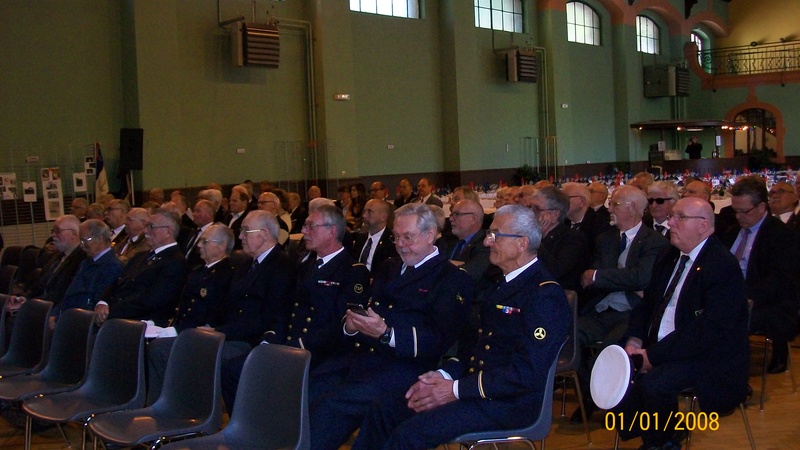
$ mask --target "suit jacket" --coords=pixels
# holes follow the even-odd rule
[[[193,235],[192,233],[185,242],[179,245],[184,253],[187,264],[190,270],[201,265],[205,265],[205,263],[201,257],[196,242],[199,237],[197,234],[199,228],[195,228]]]
[[[576,291],[581,291],[580,276],[588,267],[590,262],[589,258],[590,250],[585,234],[580,231],[571,229],[567,225],[560,223],[543,237],[537,254],[548,271],[563,288]]]
[[[399,208],[405,204],[412,203],[416,202],[417,196],[412,192],[408,198],[409,199],[405,199],[402,197],[397,197],[393,202],[395,208]]]
[[[240,237],[241,229],[243,221],[249,211],[244,211],[234,222],[230,222],[233,216],[229,213],[226,217],[223,223],[230,228],[234,235],[235,241],[234,250],[242,250],[242,243]]]
[[[442,368],[459,381],[458,393],[461,401],[486,400],[474,404],[500,424],[519,417],[528,417],[532,423],[539,412],[530,406],[541,404],[545,395],[553,395],[543,390],[550,366],[557,356],[560,348],[568,336],[571,322],[571,315],[564,292],[539,260],[509,282],[496,285],[482,303],[480,330],[461,343],[458,358],[447,361]],[[513,311],[498,309],[498,305],[517,309]]]
[[[738,231],[739,227],[735,217],[735,214],[731,205],[721,208],[719,212],[715,216],[715,235],[724,241],[725,235],[734,228]]]
[[[135,256],[143,252],[147,253],[152,249],[147,243],[143,232],[135,242],[131,242],[131,235],[126,235],[117,245],[114,249],[115,254],[117,255],[121,263],[126,264]]]
[[[114,235],[111,241],[111,245],[114,249],[118,256],[121,251],[123,245],[128,233],[126,228],[123,228],[118,234]]]
[[[188,328],[193,328],[219,322],[225,305],[224,301],[228,293],[234,270],[229,258],[224,258],[209,268],[204,265],[197,266],[190,272],[174,315],[173,325],[178,332]]]
[[[196,229],[197,227],[196,225],[190,217],[185,213],[181,215],[181,225],[184,227],[191,229]]]
[[[86,255],[80,248],[76,248],[61,262],[62,253],[58,252],[42,270],[42,275],[33,286],[24,293],[26,298],[38,298],[52,302],[56,305],[61,300],[75,277]]]
[[[581,232],[586,236],[589,249],[591,252],[595,247],[596,241],[599,235],[614,228],[614,227],[610,225],[610,215],[603,205],[597,213],[593,208],[588,208],[582,220],[579,224],[577,230]],[[571,223],[568,218],[564,223],[571,226]],[[567,287],[565,285],[565,289],[572,289]]]
[[[467,322],[453,319],[467,316],[473,293],[473,283],[468,274],[452,265],[444,255],[438,255],[415,269],[408,269],[401,275],[402,261],[399,257],[388,260],[375,274],[370,305],[394,331],[395,348],[382,344],[376,339],[359,334],[344,337],[353,350],[352,359],[335,358],[328,361],[333,367],[342,362],[349,381],[379,384],[388,393],[402,393],[416,381],[418,375],[436,367],[441,357],[456,341]]]
[[[655,266],[651,283],[640,306],[633,311],[630,321],[628,335],[644,340],[649,362],[655,367],[670,364],[685,364],[691,361],[700,362],[701,372],[698,376],[695,388],[704,410],[722,412],[735,407],[744,397],[749,375],[748,311],[744,282],[737,262],[726,246],[715,237],[710,236],[691,266],[685,268],[688,272],[678,296],[674,319],[675,330],[656,343],[647,342],[648,329],[651,325],[657,327],[661,324],[654,321],[655,311],[663,301],[663,297],[681,253],[676,247],[668,246],[660,255]]]
[[[58,317],[64,311],[71,308],[80,308],[88,310],[93,310],[105,289],[117,279],[122,271],[123,265],[119,260],[113,250],[109,250],[96,261],[86,256],[80,264],[79,269],[60,302],[53,308],[51,315]]]
[[[308,215],[307,205],[302,204],[295,208],[290,214],[292,225],[290,230],[290,234],[300,233],[303,225]]]
[[[275,335],[269,338],[280,342],[285,339],[291,304],[291,295],[296,279],[296,266],[275,246],[256,268],[252,268],[252,257],[247,263],[236,269],[231,282],[231,286],[225,301],[225,308],[220,322],[212,324],[216,331],[224,333],[227,341],[243,341],[255,346],[260,342],[265,331]]]
[[[431,194],[424,203],[430,205],[435,205],[441,208],[443,207],[443,203],[435,194]],[[419,199],[419,197],[416,198]]]
[[[634,239],[628,244],[629,248],[625,268],[618,268],[620,232],[616,227],[598,237],[594,263],[590,264],[590,269],[596,269],[595,282],[586,289],[586,295],[591,298],[582,309],[582,313],[588,312],[607,295],[612,292],[624,291],[627,300],[631,308],[635,308],[639,303],[641,299],[635,292],[644,290],[648,285],[650,281],[654,264],[659,252],[669,244],[664,237],[651,228],[647,228],[643,223]]]
[[[389,258],[398,256],[395,245],[391,240],[392,234],[391,230],[386,227],[377,243],[373,242],[373,246],[376,246],[373,256],[370,272],[375,272],[377,267],[384,263]],[[362,250],[369,236],[369,232],[361,232],[350,235],[346,246],[348,251],[354,260],[358,261]]]
[[[480,229],[475,234],[466,244],[460,254],[452,256],[452,261],[459,261],[465,263],[459,266],[464,270],[476,281],[481,278],[491,264],[489,260],[489,248],[483,245],[486,233],[485,229]],[[437,245],[444,256],[450,258],[456,247],[460,239],[453,235],[441,238]]]
[[[312,354],[312,363],[314,367],[343,347],[342,319],[349,303],[354,303],[366,306],[369,298],[370,286],[370,274],[365,265],[355,262],[347,251],[342,251],[320,268],[317,268],[316,255],[300,267],[293,300],[286,339],[282,342],[274,341],[278,334],[270,334],[267,339],[270,343],[280,343],[309,350]]]
[[[101,296],[109,305],[109,318],[122,318],[138,320],[153,320],[156,325],[164,327],[173,315],[188,271],[184,257],[177,245],[163,250],[152,259],[148,259],[148,253],[139,253],[127,264],[117,280]]]
[[[753,300],[751,323],[751,330],[765,333],[770,337],[788,341],[792,340],[797,330],[797,316],[798,304],[796,280],[797,268],[798,242],[796,235],[783,224],[779,219],[767,214],[754,239],[749,258],[745,280],[747,297]],[[731,250],[741,228],[737,224],[727,232],[721,241]]]

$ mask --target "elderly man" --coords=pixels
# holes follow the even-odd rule
[[[444,255],[440,255],[434,244],[437,232],[436,220],[428,205],[416,203],[403,206],[396,211],[393,228],[399,258],[390,260],[375,273],[371,300],[366,310],[347,310],[344,321],[343,331],[353,353],[330,358],[314,370],[309,387],[310,398],[311,447],[317,449],[339,448],[361,424],[373,402],[381,398],[394,398],[402,395],[419,375],[435,368],[440,358],[455,342],[466,323],[467,307],[472,301],[472,282],[468,275],[451,264]]]
[[[580,231],[586,236],[587,240],[588,250],[591,251],[597,237],[604,232],[610,230],[611,226],[607,217],[603,217],[591,207],[592,195],[590,188],[584,184],[572,182],[562,184],[562,192],[569,198],[569,207],[566,214],[565,224],[572,229]]]
[[[126,264],[136,255],[143,252],[149,252],[151,249],[146,240],[145,235],[145,229],[149,215],[148,210],[141,208],[133,208],[126,214],[125,229],[125,236],[114,248],[114,252],[123,264]]]
[[[188,271],[184,257],[176,242],[180,224],[180,220],[177,214],[158,208],[148,219],[145,235],[148,245],[153,249],[148,253],[140,253],[129,261],[120,276],[100,297],[105,301],[99,301],[94,309],[97,313],[96,320],[100,324],[109,318],[122,318],[138,320],[152,320],[157,326],[164,326],[172,316]]]
[[[200,191],[197,198],[209,201],[214,207],[215,211],[214,218],[211,222],[222,222],[224,219],[225,213],[222,206],[222,202],[223,198],[222,194],[220,190],[210,188]]]
[[[437,243],[440,251],[456,265],[460,267],[468,273],[475,282],[483,276],[490,264],[489,259],[489,249],[482,244],[486,234],[483,228],[484,213],[482,206],[476,201],[472,199],[459,200],[453,207],[450,218],[450,223],[452,227],[452,237],[448,239],[444,237]]]
[[[290,234],[300,233],[303,224],[308,214],[307,205],[302,204],[300,196],[295,192],[290,192],[287,194],[288,202],[288,208],[292,225],[290,230]]]
[[[387,227],[392,214],[392,205],[383,200],[370,199],[366,204],[363,215],[363,222],[367,231],[355,234],[348,244],[350,254],[357,261],[366,265],[367,269],[371,272],[389,258],[398,256],[392,238],[392,232]]]
[[[322,197],[321,191],[319,187],[315,185],[312,185],[308,190],[308,200],[309,202],[314,199]]]
[[[652,219],[652,227],[663,236],[669,239],[669,233],[670,227],[668,220],[674,206],[679,198],[678,188],[674,183],[666,181],[658,181],[649,186],[647,190],[649,209],[650,215]]]
[[[526,207],[530,209],[532,205],[532,199],[537,190],[533,185],[522,185],[518,190],[515,197],[515,204]]]
[[[131,208],[130,204],[124,200],[115,199],[111,201],[110,205],[105,211],[105,220],[112,232],[112,247],[116,247],[122,243],[127,235],[125,228],[125,222],[127,218],[127,214]]]
[[[655,182],[654,176],[651,173],[642,171],[636,174],[632,177],[628,183],[629,186],[632,186],[637,188],[646,193],[648,187]]]
[[[590,206],[597,214],[598,218],[598,222],[609,223],[610,219],[610,215],[608,209],[605,204],[608,199],[608,190],[605,184],[600,182],[594,182],[589,185],[589,189],[591,196]]]
[[[581,284],[589,301],[583,306],[578,322],[578,348],[582,350],[589,344],[601,342],[603,346],[618,342],[623,336],[628,324],[630,311],[640,303],[642,291],[648,286],[656,258],[661,250],[669,244],[656,230],[643,226],[642,217],[648,201],[643,191],[633,186],[622,186],[615,190],[610,201],[611,222],[616,228],[600,235],[597,240],[594,261],[581,277]],[[589,383],[592,361],[586,359],[578,373],[588,416],[595,408],[589,393]],[[572,416],[570,421],[580,423],[581,419],[579,407]]]
[[[798,245],[797,237],[781,220],[769,214],[767,189],[763,181],[757,176],[739,178],[731,190],[733,211],[738,223],[722,236],[722,241],[735,256],[745,280],[747,298],[754,300],[750,325],[753,332],[764,333],[774,341],[774,349],[768,373],[781,373],[787,369],[788,344],[794,337],[797,331],[797,288],[796,284]]]
[[[229,202],[229,213],[223,221],[223,223],[229,227],[237,238],[236,237],[235,249],[242,249],[242,243],[238,236],[239,236],[243,221],[248,212],[247,209],[250,197],[248,193],[243,189],[241,190],[232,190]]]
[[[641,355],[643,362],[639,375],[624,399],[614,410],[627,420],[620,429],[620,436],[625,439],[641,435],[645,449],[678,449],[682,444],[673,436],[675,421],[661,421],[659,427],[640,428],[640,422],[627,419],[638,413],[661,418],[673,416],[678,410],[677,398],[679,393],[688,388],[694,388],[704,412],[724,414],[734,408],[745,398],[749,373],[748,316],[744,282],[735,259],[727,249],[713,234],[714,214],[708,202],[695,198],[683,198],[675,204],[670,221],[670,238],[672,246],[658,257],[651,282],[640,305],[632,312],[625,349],[629,355]]]
[[[18,296],[0,294],[7,300],[5,306],[8,312],[12,312],[17,310],[27,298],[38,298],[58,304],[72,282],[80,266],[86,255],[78,249],[80,242],[79,232],[80,222],[74,215],[65,215],[56,219],[51,230],[51,235],[56,252],[45,265],[38,280],[30,286],[26,286],[24,291]]]
[[[352,449],[429,449],[450,441],[460,434],[502,428],[521,428],[535,422],[539,410],[531,405],[540,405],[545,396],[553,394],[545,390],[548,371],[569,331],[570,314],[564,293],[537,257],[537,249],[541,234],[534,212],[521,206],[509,205],[498,210],[484,242],[490,249],[491,262],[502,269],[503,281],[490,291],[481,303],[481,331],[460,347],[459,358],[447,361],[440,371],[424,372],[403,396],[385,396],[372,408],[355,441]]]
[[[402,179],[399,184],[399,195],[394,201],[394,206],[398,208],[406,204],[415,202],[417,198],[413,192],[413,187],[411,183],[408,179]]]
[[[201,199],[196,202],[193,212],[193,221],[196,228],[195,232],[184,245],[183,250],[188,266],[191,268],[205,263],[200,254],[197,245],[201,236],[213,223],[216,209],[210,201]]]
[[[781,220],[785,224],[791,228],[796,229],[798,222],[798,218],[796,212],[800,207],[798,204],[798,198],[795,192],[795,188],[785,181],[781,181],[774,184],[769,190],[768,196],[770,213]]]
[[[111,246],[111,230],[104,222],[94,219],[89,219],[81,223],[79,230],[81,247],[87,258],[82,261],[75,277],[70,284],[61,300],[53,309],[51,313],[51,329],[54,329],[55,322],[63,311],[73,308],[82,308],[90,311],[94,309],[105,289],[115,281],[122,271],[123,265],[116,256]]]
[[[437,196],[432,193],[433,186],[427,178],[423,178],[418,182],[417,189],[418,195],[417,202],[437,206],[441,208],[443,207],[443,203]]]
[[[160,205],[160,204],[164,203],[165,195],[164,190],[158,187],[154,187],[149,190],[148,196],[148,200]]]
[[[280,200],[274,192],[264,192],[259,195],[257,203],[257,209],[270,212],[278,218],[282,210],[280,207]],[[278,242],[281,246],[285,245],[289,237],[289,228],[286,221],[278,219],[278,223],[280,230],[277,238]]]
[[[265,339],[267,343],[282,344],[307,349],[312,353],[312,370],[332,355],[341,351],[344,343],[341,320],[349,305],[366,305],[369,297],[370,275],[365,266],[356,262],[344,249],[342,241],[346,233],[346,223],[341,211],[334,207],[325,205],[317,208],[309,214],[304,231],[304,239],[307,249],[313,252],[313,256],[300,266],[287,333],[283,339],[276,333],[268,333]],[[223,366],[223,394],[226,406],[231,412],[242,368],[247,354]]]
[[[380,181],[374,181],[370,186],[369,190],[371,199],[380,200],[386,200],[388,196],[388,191],[385,185]]]
[[[538,251],[539,258],[544,266],[560,285],[565,289],[577,291],[581,291],[580,277],[589,264],[590,247],[586,237],[583,233],[566,225],[565,219],[571,200],[562,192],[553,186],[549,186],[537,191],[532,198],[532,210],[536,215],[537,220],[541,227],[542,238]]]
[[[221,224],[215,224],[208,227],[203,233],[197,244],[197,250],[204,264],[196,267],[190,272],[179,302],[169,326],[162,331],[155,340],[151,341],[148,347],[148,404],[154,402],[160,395],[165,370],[170,351],[174,342],[174,336],[186,329],[220,323],[234,270],[228,258],[234,246],[234,237],[230,229]]]
[[[70,207],[70,213],[78,218],[82,222],[86,219],[86,215],[89,204],[86,198],[81,197],[77,197],[72,200]]]
[[[244,218],[240,234],[244,252],[251,259],[236,270],[218,323],[210,324],[213,329],[226,335],[226,340],[223,356],[224,360],[229,360],[248,353],[252,347],[260,342],[265,332],[273,334],[275,339],[280,340],[284,339],[288,323],[292,289],[295,284],[296,276],[295,267],[277,245],[277,238],[279,227],[276,217],[267,211],[254,210]]]
[[[711,198],[711,191],[709,185],[703,181],[699,180],[693,180],[685,185],[682,197],[691,197],[700,198],[710,202]]]

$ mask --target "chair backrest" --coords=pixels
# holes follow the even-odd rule
[[[3,375],[3,368],[14,367],[30,369],[24,373],[36,373],[41,370],[46,360],[48,344],[49,327],[47,326],[48,316],[53,305],[52,302],[36,299],[28,299],[20,307],[15,318],[8,350],[0,359],[0,375]]]
[[[229,422],[221,433],[231,437],[231,441],[248,448],[299,448],[304,443],[308,443],[310,438],[308,412],[308,376],[311,357],[310,352],[302,349],[279,345],[267,345],[263,344],[252,350],[245,363],[236,395],[237,399]],[[280,412],[277,414],[264,414],[265,410]]]
[[[7,348],[7,341],[6,320],[7,312],[5,308],[5,304],[6,300],[0,300],[0,357],[6,354]]]
[[[146,392],[144,366],[144,335],[146,327],[145,322],[120,319],[111,319],[103,324],[96,336],[86,379],[79,391],[93,398],[102,399],[104,403],[123,406],[123,408],[138,408],[144,405]]]
[[[214,331],[193,328],[180,333],[173,344],[167,364],[160,396],[151,406],[154,416],[162,415],[195,418],[198,423],[205,422],[210,424],[217,423],[216,428],[210,432],[217,432],[222,416],[222,403],[220,377],[221,355],[225,335]]]
[[[0,294],[4,294],[8,295],[11,294],[14,283],[15,277],[17,270],[17,265],[5,265],[0,268]]]
[[[55,328],[46,365],[39,375],[40,381],[49,381],[67,384],[76,384],[84,380],[91,352],[92,336],[94,321],[94,312],[82,309],[69,309],[61,315]]]
[[[549,432],[551,427],[552,421],[553,388],[556,368],[559,359],[556,357],[548,371],[543,399],[538,419],[529,427],[527,427],[523,433],[525,437],[532,441],[545,439]],[[559,350],[564,347],[563,342]]]
[[[32,286],[40,277],[41,271],[36,272],[39,254],[41,249],[33,245],[29,245],[24,247],[19,256],[18,271],[17,269],[16,281],[26,286]]]
[[[13,265],[18,265],[20,255],[24,247],[22,246],[10,246],[4,248],[2,254],[0,257],[0,266]]]
[[[577,345],[577,310],[578,304],[576,291],[570,290],[565,290],[568,303],[572,316],[571,328],[567,340],[562,347],[558,357],[557,372],[559,373],[577,369],[580,362],[580,352]]]

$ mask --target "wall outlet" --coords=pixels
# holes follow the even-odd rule
[[[238,148],[236,151],[237,154],[244,154],[246,153],[246,149],[242,148]]]

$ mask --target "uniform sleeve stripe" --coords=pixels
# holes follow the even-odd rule
[[[417,357],[418,352],[418,348],[417,335],[416,327],[412,327],[413,340],[414,352],[414,357]]]
[[[545,281],[539,284],[539,286],[543,286],[548,284],[552,284],[559,285],[559,283],[555,281],[549,280],[551,281]]]
[[[301,349],[305,349],[302,339],[303,338],[298,338],[298,343],[299,341],[300,347]]]
[[[483,387],[482,382],[482,377],[483,371],[480,371],[478,374],[478,385],[480,396],[485,399],[486,397]]]

